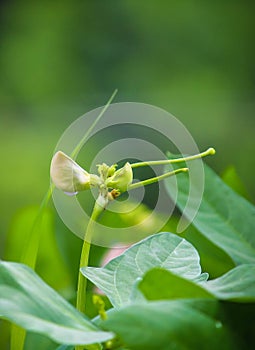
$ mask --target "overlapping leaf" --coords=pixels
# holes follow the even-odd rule
[[[164,269],[155,268],[147,272],[139,284],[140,289],[148,300],[164,300],[171,299],[194,298],[214,298],[213,294],[209,291],[201,286],[201,283],[197,283],[193,281],[184,278]],[[205,285],[206,281],[202,284]]]
[[[171,272],[164,269],[155,268],[147,272],[139,283],[138,287],[143,293],[148,300],[165,300],[189,298],[216,298],[220,300],[225,300],[239,302],[255,302],[255,264],[244,264],[234,268],[222,276],[216,279],[208,281],[192,281],[180,276],[176,275]]]
[[[216,279],[203,283],[202,282],[202,286],[217,297],[218,299],[242,302],[255,302],[255,264],[244,264],[239,266],[238,266],[222,276]]]
[[[128,349],[133,350],[153,350],[157,349],[164,350],[184,349],[195,350],[213,350],[218,349],[225,350],[236,349],[226,328],[215,316],[203,311],[203,308],[211,309],[211,303],[216,304],[216,301],[202,302],[201,308],[198,303],[195,308],[191,301],[186,303],[183,301],[161,301],[151,302],[144,304],[131,304],[116,310],[116,309],[108,313],[108,319],[100,324],[104,329],[116,332]]]
[[[83,316],[37,276],[34,271],[22,264],[0,261],[0,313],[1,317],[9,320],[14,323],[19,325],[27,330],[45,335],[55,341],[62,344],[90,344],[102,342],[112,338],[113,334],[99,330],[96,326]]]
[[[196,250],[190,243],[176,235],[166,232],[151,236],[127,249],[123,254],[109,262],[105,267],[101,268],[90,267],[82,268],[82,273],[107,295],[114,306],[119,307],[129,302],[133,292],[134,286],[138,279],[142,277],[147,271],[154,267],[161,267],[171,271],[179,275],[190,279],[194,279],[199,277],[201,273],[201,268],[199,262],[199,256]]]
[[[236,264],[249,263],[255,263],[255,207],[225,184],[209,167],[205,165],[205,188],[200,208],[195,218],[192,223],[199,231],[216,245],[221,248],[233,259]],[[183,212],[189,194],[189,178],[185,176],[181,176],[177,178],[178,184],[178,195],[177,204]],[[165,181],[170,197],[173,191],[175,185],[173,179],[170,178]],[[195,183],[191,186],[198,186]]]

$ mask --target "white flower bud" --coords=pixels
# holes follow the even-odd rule
[[[64,192],[73,193],[84,190],[89,189],[91,184],[91,175],[82,168],[74,161],[64,153],[59,151],[52,157],[50,172],[51,178],[56,187],[64,191]]]

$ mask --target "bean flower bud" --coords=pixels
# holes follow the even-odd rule
[[[80,191],[89,189],[91,185],[95,184],[99,179],[96,175],[91,176],[89,173],[82,168],[74,161],[64,153],[59,151],[52,157],[50,172],[51,178],[56,187],[68,193],[75,193]]]
[[[124,192],[128,190],[128,186],[132,183],[133,179],[133,172],[130,163],[127,162],[122,168],[118,170],[110,177],[106,180],[106,184],[108,188],[112,188],[117,190],[121,192]]]

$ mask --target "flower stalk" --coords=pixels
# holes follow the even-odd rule
[[[161,165],[165,165],[183,162],[189,161],[202,158],[209,155],[214,155],[216,152],[214,148],[208,148],[207,150],[198,154],[181,158],[165,160],[154,161],[150,161],[134,163],[131,164],[131,167],[134,168],[146,166]]]
[[[155,177],[145,180],[129,185],[128,190],[136,189],[137,188],[151,184],[162,180],[171,176],[176,175],[179,173],[184,172],[188,172],[189,169],[187,168],[181,168],[170,172],[168,172],[159,176]]]
[[[85,313],[86,305],[86,296],[87,280],[82,274],[80,271],[81,268],[84,267],[88,266],[89,254],[90,253],[91,241],[92,236],[95,223],[101,213],[104,209],[103,207],[102,207],[96,202],[94,207],[89,221],[87,227],[82,248],[79,267],[78,281],[77,292],[77,296],[76,307],[81,313]]]

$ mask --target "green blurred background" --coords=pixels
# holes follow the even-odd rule
[[[255,163],[254,151],[255,109],[255,70],[254,23],[255,1],[236,1],[216,0],[212,2],[199,0],[183,1],[112,1],[84,1],[72,0],[54,1],[10,0],[1,2],[0,27],[1,48],[0,63],[0,149],[1,161],[0,184],[1,201],[0,240],[0,254],[4,256],[4,248],[7,234],[13,231],[13,221],[25,207],[38,205],[47,189],[49,182],[49,163],[56,143],[67,126],[79,116],[94,108],[105,104],[115,88],[119,89],[115,102],[127,101],[153,104],[170,112],[183,122],[193,136],[201,150],[213,145],[217,150],[217,155],[209,162],[219,174],[233,164],[248,191],[248,196],[253,200],[255,193],[254,175]]]
[[[182,121],[194,137],[201,150],[212,145],[217,149],[217,157],[212,161],[215,169],[220,172],[230,164],[234,165],[253,196],[255,192],[254,178],[255,160],[254,154],[255,106],[254,94],[255,84],[254,1],[220,1],[208,2],[196,0],[190,1],[37,1],[1,1],[0,109],[1,120],[0,135],[1,171],[0,175],[1,207],[1,219],[0,226],[2,242],[11,218],[20,207],[39,202],[48,186],[49,178],[49,163],[57,140],[68,125],[79,116],[91,109],[105,104],[114,89],[118,87],[119,91],[115,101],[133,101],[149,103],[164,108]]]

